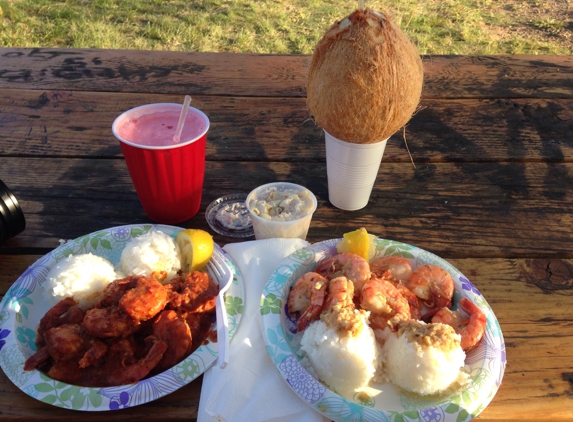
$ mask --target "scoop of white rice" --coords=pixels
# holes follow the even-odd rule
[[[406,390],[423,395],[442,393],[456,383],[462,384],[468,379],[464,369],[465,353],[459,345],[459,337],[450,326],[442,324],[426,324],[420,321],[410,320],[396,332],[392,332],[388,327],[384,330],[383,335],[385,342],[382,351],[386,365],[384,370],[390,381]]]
[[[126,276],[131,275],[136,275],[149,276],[154,272],[167,272],[167,278],[161,282],[167,282],[173,278],[181,268],[181,255],[179,247],[172,237],[160,231],[153,230],[134,238],[130,239],[124,248],[121,255],[118,271]]]
[[[335,328],[330,328],[321,319],[310,324],[305,330],[301,340],[301,349],[305,354],[315,373],[320,379],[342,395],[351,395],[354,391],[367,385],[374,375],[379,362],[379,348],[372,330],[365,321],[364,315],[362,315],[363,323],[363,329],[355,336],[340,336]]]
[[[73,296],[83,310],[87,310],[95,305],[105,287],[112,281],[117,278],[112,264],[105,259],[89,253],[73,256],[69,256],[61,260],[51,269],[43,286],[43,294],[46,300],[50,303],[54,303],[69,296]]]

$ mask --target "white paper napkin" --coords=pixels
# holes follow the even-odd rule
[[[221,370],[216,363],[204,374],[198,413],[198,422],[233,422],[237,421],[260,422],[266,421],[279,422],[323,422],[328,420],[297,396],[279,374],[266,350],[261,328],[259,308],[262,291],[271,274],[286,257],[310,243],[300,239],[267,239],[225,245],[224,249],[232,258],[239,268],[244,282],[245,292],[245,304],[242,319],[229,349],[229,364]]]

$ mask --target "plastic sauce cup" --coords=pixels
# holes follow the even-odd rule
[[[120,142],[123,154],[138,197],[147,216],[154,221],[166,224],[180,223],[195,216],[199,210],[201,202],[205,168],[206,135],[210,125],[208,117],[198,109],[190,107],[179,143],[174,143],[173,139],[183,104],[169,103],[155,103],[141,106],[128,110],[116,118],[112,126],[112,132]]]
[[[277,182],[263,185],[251,191],[247,197],[245,202],[250,214],[254,232],[256,239],[279,238],[297,238],[306,239],[307,235],[313,215],[317,207],[317,200],[314,194],[309,190],[302,186],[296,184],[284,182]],[[312,201],[312,205],[306,214],[296,219],[284,221],[271,220],[261,217],[253,211],[253,201],[261,197],[261,194],[270,188],[276,188],[280,192],[289,189],[299,192],[308,192],[309,196]]]

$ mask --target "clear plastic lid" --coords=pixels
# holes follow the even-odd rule
[[[212,230],[221,235],[236,238],[245,238],[254,236],[253,228],[250,215],[245,203],[248,193],[240,193],[222,196],[214,201],[207,207],[205,214],[206,219]]]

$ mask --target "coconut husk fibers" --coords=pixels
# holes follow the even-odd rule
[[[333,136],[348,142],[366,144],[385,140],[408,122],[419,104],[423,81],[423,64],[416,47],[399,28],[384,14],[367,8],[363,11],[357,10],[331,27],[317,44],[310,65],[307,86],[307,104],[315,122]]]

